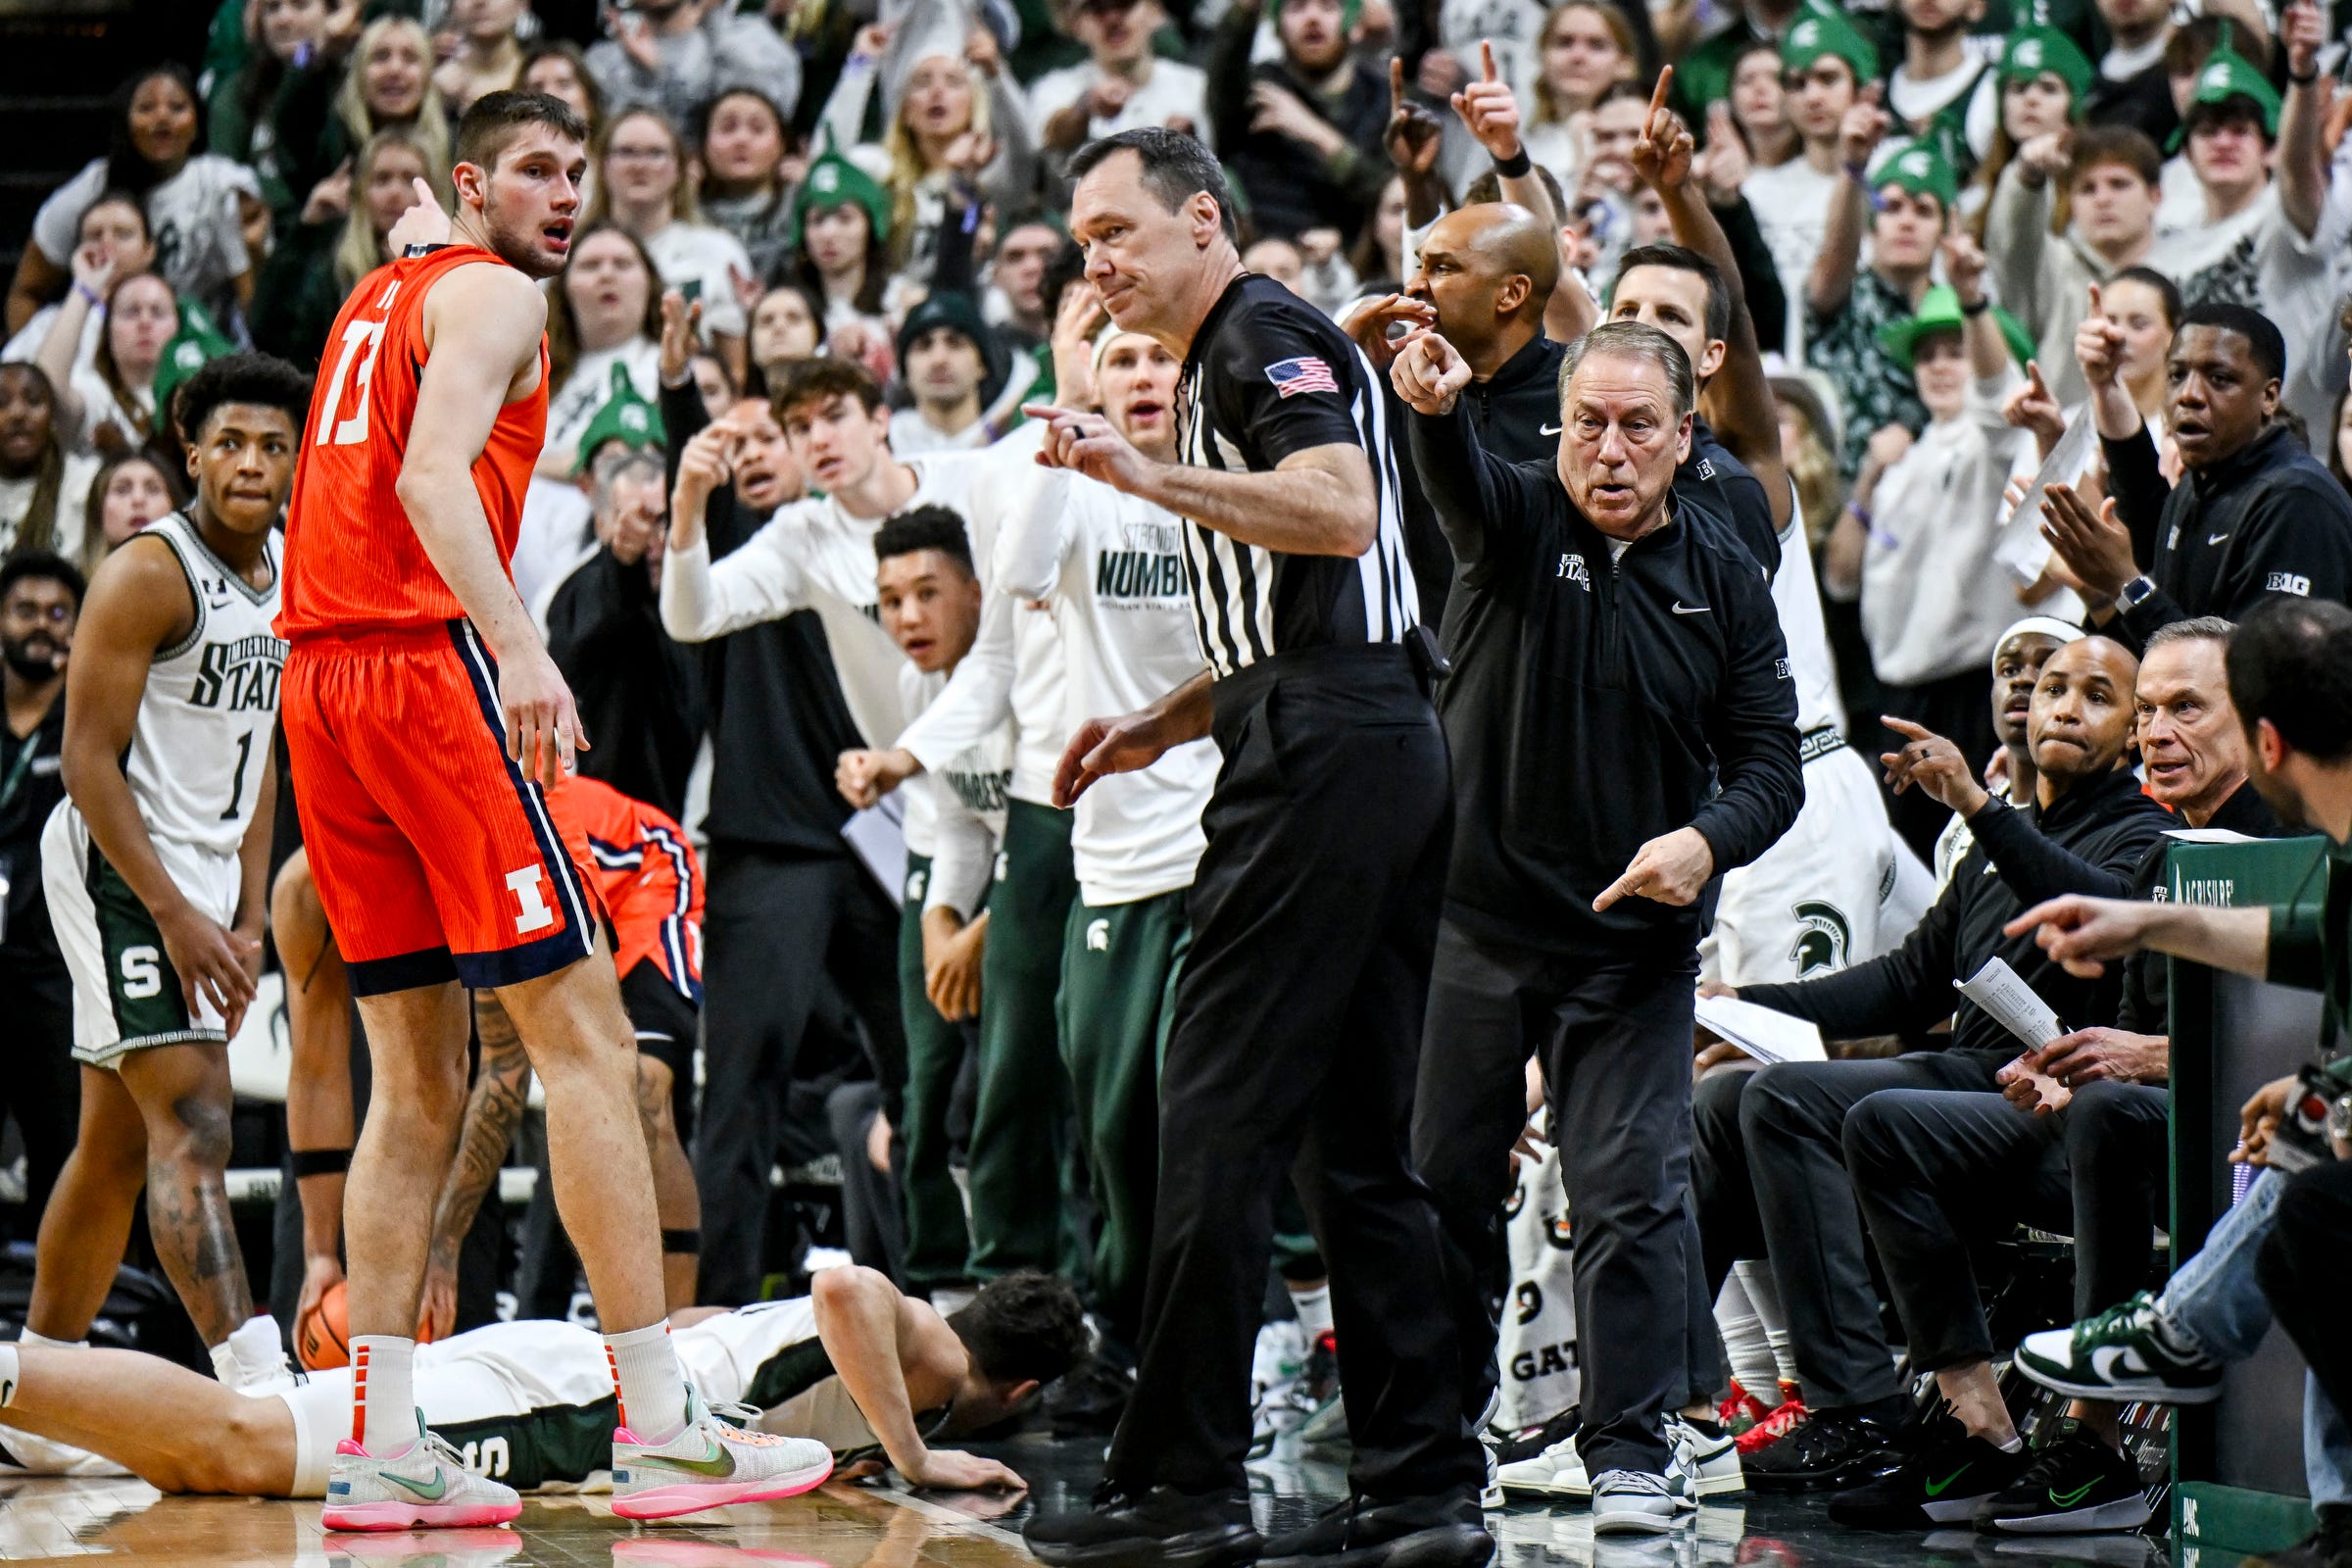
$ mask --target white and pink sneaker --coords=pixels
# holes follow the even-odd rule
[[[830,1476],[834,1457],[822,1443],[757,1432],[724,1420],[690,1387],[687,1423],[677,1435],[659,1445],[649,1444],[624,1427],[615,1431],[612,1449],[612,1513],[628,1520],[669,1518],[726,1504],[780,1499],[812,1490]],[[724,1415],[755,1421],[760,1413],[743,1406],[725,1406]]]
[[[347,1439],[339,1443],[330,1472],[321,1522],[326,1531],[353,1532],[470,1528],[511,1524],[522,1508],[515,1490],[467,1471],[459,1452],[424,1427],[421,1411],[417,1413],[417,1440],[399,1452],[385,1457],[371,1456],[358,1442]]]

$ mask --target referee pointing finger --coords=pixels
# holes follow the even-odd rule
[[[1494,1551],[1477,1507],[1484,1461],[1463,1418],[1433,1212],[1405,1158],[1406,1129],[1450,822],[1446,748],[1428,695],[1435,664],[1404,548],[1387,406],[1367,362],[1336,325],[1277,283],[1243,270],[1224,174],[1195,138],[1145,128],[1096,141],[1074,159],[1071,229],[1112,320],[1183,356],[1178,465],[1146,459],[1096,416],[1055,412],[1041,461],[1074,467],[1178,514],[1196,628],[1209,670],[1142,713],[1083,725],[1065,757],[1056,792],[1073,797],[1102,775],[1149,765],[1169,748],[1212,736],[1223,754],[1189,910],[1194,932],[1161,1071],[1160,1169],[1136,1383],[1093,1510],[1032,1520],[1025,1539],[1049,1564],[1123,1568],[1348,1554],[1351,1568],[1410,1555],[1417,1568],[1477,1568]],[[1353,1507],[1265,1544],[1251,1526],[1243,1464],[1250,1438],[1249,1368],[1270,1252],[1273,1195],[1304,1144],[1312,1152],[1302,1172],[1341,1319],[1342,1384],[1350,1391]]]

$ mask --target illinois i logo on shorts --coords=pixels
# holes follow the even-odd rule
[[[531,865],[506,873],[505,884],[515,896],[520,911],[515,918],[516,934],[528,934],[554,925],[557,920],[556,912],[546,900],[543,889],[545,877],[542,867]]]

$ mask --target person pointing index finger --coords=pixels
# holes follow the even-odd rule
[[[1481,45],[1483,81],[1493,83],[1499,79],[1491,40],[1482,40]]]

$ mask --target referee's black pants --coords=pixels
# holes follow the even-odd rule
[[[1441,1286],[1436,1216],[1407,1160],[1407,1120],[1451,821],[1446,749],[1433,711],[1400,648],[1379,647],[1288,653],[1215,684],[1213,733],[1224,760],[1202,821],[1208,842],[1191,896],[1192,942],[1161,1073],[1160,1171],[1143,1312],[1138,1382],[1105,1464],[1108,1479],[1133,1493],[1163,1484],[1187,1493],[1242,1492],[1250,1438],[1249,1374],[1270,1254],[1274,1191],[1297,1164],[1329,1273],[1356,1492],[1382,1499],[1429,1494],[1481,1480],[1484,1462],[1462,1414],[1450,1322]]]
[[[1971,1243],[1995,1238],[2020,1221],[2075,1239],[2076,1319],[2086,1319],[2127,1299],[2144,1284],[2149,1268],[2155,1200],[2166,1177],[2169,1094],[2160,1087],[2094,1081],[2077,1088],[2065,1108],[2048,1116],[2020,1110],[1999,1094],[1896,1088],[1868,1095],[1845,1113],[1842,1134],[1845,1162],[1904,1329],[1915,1368],[1934,1371],[1989,1360],[1995,1351],[1972,1261]]]
[[[1474,937],[1450,919],[1441,928],[1413,1122],[1415,1165],[1435,1196],[1445,1227],[1446,1276],[1466,1401],[1481,1407],[1495,1385],[1496,1311],[1508,1263],[1500,1205],[1510,1191],[1509,1152],[1525,1119],[1523,1067],[1531,1053],[1544,1053],[1555,1144],[1571,1216],[1583,1422],[1578,1446],[1590,1475],[1620,1468],[1662,1475],[1668,1460],[1661,1416],[1713,1390],[1714,1330],[1691,1273],[1698,1265],[1694,1212],[1690,1194],[1691,1042],[1695,956],[1679,964],[1603,960]]]

